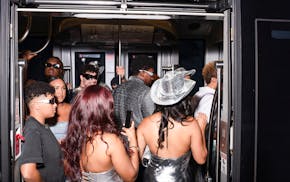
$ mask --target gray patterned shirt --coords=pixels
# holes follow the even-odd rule
[[[155,105],[152,100],[150,96],[150,89],[151,88],[146,85],[145,85],[144,81],[139,78],[135,76],[131,76],[128,81],[120,85],[115,89],[113,93],[114,101],[114,107],[116,120],[120,123],[119,124],[124,123],[126,118],[126,111],[131,109],[132,113],[132,118],[135,123],[135,127],[137,127],[142,120],[146,117],[152,114],[155,108]]]

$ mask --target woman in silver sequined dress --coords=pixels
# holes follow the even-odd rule
[[[140,151],[138,155],[142,156],[147,145],[149,147],[151,154],[151,158],[148,163],[148,167],[145,169],[143,181],[150,182],[156,181],[179,182],[193,181],[193,172],[188,168],[191,155],[199,165],[205,163],[207,154],[206,144],[204,134],[204,128],[206,124],[206,117],[204,114],[200,114],[196,119],[191,116],[193,112],[188,95],[195,85],[195,81],[184,78],[186,72],[167,72],[164,77],[156,81],[151,88],[151,98],[157,105],[157,111],[152,115],[145,118],[137,128],[137,138]]]

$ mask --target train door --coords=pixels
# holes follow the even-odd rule
[[[0,11],[1,16],[0,17],[1,32],[0,37],[1,41],[0,42],[0,60],[1,64],[0,71],[1,76],[0,83],[1,86],[0,91],[0,116],[1,120],[0,125],[0,153],[1,157],[0,162],[1,166],[0,167],[0,181],[11,181],[11,176],[12,172],[11,167],[11,155],[10,126],[11,116],[12,116],[11,112],[11,108],[10,106],[15,104],[11,104],[10,99],[11,99],[10,94],[10,70],[10,40],[11,33],[10,28],[11,19],[10,18],[10,6],[8,2],[1,0]]]
[[[289,153],[289,146],[287,145],[289,137],[289,117],[286,113],[288,112],[288,105],[290,101],[288,94],[285,94],[285,83],[287,83],[288,77],[288,69],[290,65],[288,61],[289,57],[290,33],[290,19],[255,19],[255,36],[256,40],[255,44],[256,48],[255,52],[256,60],[255,64],[256,66],[255,99],[256,103],[255,108],[255,177],[254,181],[288,181],[289,175],[284,172],[288,169]],[[276,157],[278,153],[280,157]]]
[[[1,66],[1,100],[1,114],[0,131],[1,135],[0,139],[1,147],[0,156],[1,154],[0,181],[16,181],[20,180],[19,169],[17,166],[17,161],[21,153],[21,146],[20,144],[22,139],[21,134],[24,108],[23,99],[23,86],[22,84],[23,76],[22,72],[26,65],[24,60],[18,60],[18,53],[17,34],[15,30],[17,29],[17,5],[6,1],[1,1],[0,11],[1,15],[1,51],[1,60],[0,58]]]
[[[220,80],[218,100],[218,128],[217,149],[217,157],[213,160],[217,160],[216,172],[216,176],[210,176],[215,181],[220,181],[225,182],[230,181],[230,152],[229,142],[230,144],[229,132],[231,116],[231,73],[231,37],[230,33],[231,23],[231,14],[230,10],[222,10],[216,13],[206,12],[192,12],[194,5],[186,5],[178,4],[182,8],[171,4],[138,3],[136,4],[124,1],[111,1],[112,5],[118,4],[116,9],[109,10],[99,5],[97,0],[93,10],[89,3],[85,1],[81,2],[82,8],[77,7],[73,2],[65,1],[59,3],[55,1],[42,1],[40,0],[19,6],[15,4],[11,7],[12,21],[11,26],[17,30],[18,22],[17,16],[19,12],[38,13],[45,16],[50,15],[57,16],[57,18],[64,16],[73,16],[78,13],[93,13],[100,14],[104,12],[112,18],[117,14],[124,18],[125,12],[139,18],[141,13],[142,17],[146,17],[156,18],[152,15],[162,15],[173,19],[176,25],[178,25],[178,21],[189,19],[194,17],[198,19],[210,19],[210,21],[222,21],[223,25],[222,42],[222,57],[223,62],[217,65]],[[20,135],[23,118],[23,100],[21,71],[25,65],[22,61],[18,61],[16,54],[18,51],[18,36],[15,30],[10,43],[11,48],[10,53],[10,70],[9,74],[11,78],[9,82],[11,91],[8,98],[11,105],[11,123],[6,124],[11,128],[11,137],[6,139],[11,143],[11,151],[7,151],[12,157],[10,169],[15,175],[15,181],[18,181],[19,171],[14,171],[14,167],[20,154],[15,148],[16,144],[15,141],[16,132],[20,130]],[[128,49],[123,51],[126,55],[116,51],[112,55],[111,52],[122,46],[110,48],[110,54],[114,61],[114,66],[118,62],[129,65],[133,64],[135,56],[145,56],[147,60],[158,60],[153,62],[154,67],[156,67],[157,73],[162,73],[162,67],[175,63],[177,59],[171,60],[175,48],[169,47],[173,45],[165,45],[161,49],[158,41],[155,46],[159,50],[155,51],[139,51],[133,52]],[[69,48],[70,58],[74,58],[80,63],[83,61],[97,61],[98,63],[106,65],[106,61],[108,54],[97,50],[103,50],[95,48],[93,52],[80,51],[78,52],[75,45]],[[70,73],[72,80],[78,76],[76,71],[80,67],[75,64],[73,67],[72,61],[67,63],[68,69],[75,67]],[[171,50],[169,59],[165,58],[162,53],[162,49]],[[134,6],[138,11],[134,12],[134,9],[127,10]],[[168,9],[160,7],[164,4]],[[126,62],[120,58],[126,57]],[[114,68],[109,72],[114,74]],[[180,19],[175,19],[174,18],[180,15]],[[119,53],[119,60],[116,58]],[[190,10],[185,11],[186,7]],[[161,27],[166,25],[157,25]],[[3,131],[1,127],[1,136]],[[77,83],[76,79],[73,83]],[[104,79],[106,80],[107,73]]]

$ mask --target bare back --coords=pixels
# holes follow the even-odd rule
[[[87,172],[99,173],[108,171],[114,168],[118,174],[122,179],[128,179],[132,178],[132,176],[136,175],[136,170],[131,162],[130,158],[127,153],[125,149],[124,145],[119,137],[114,134],[108,133],[103,133],[103,140],[101,139],[101,135],[96,135],[94,138],[92,143],[87,143],[83,148],[80,162],[81,170]]]
[[[165,138],[165,141],[163,142],[164,148],[158,150],[158,143],[157,142],[159,137],[158,134],[161,118],[161,114],[162,113],[158,112],[144,119],[139,126],[137,132],[138,140],[138,144],[140,148],[140,155],[142,157],[145,146],[148,145],[150,149],[151,153],[163,158],[177,158],[183,155],[191,149],[194,157],[199,157],[205,151],[202,151],[203,147],[203,143],[201,131],[197,122],[193,117],[188,117],[185,122],[179,123],[181,122],[172,121],[174,124],[168,123],[168,134]],[[159,151],[157,155],[157,150]]]
[[[92,143],[87,143],[82,149],[80,164],[83,171],[92,172],[103,172],[109,170],[113,168],[113,164],[112,164],[110,155],[108,155],[109,143],[108,145],[104,142],[108,143],[108,139],[112,137],[111,134],[104,134],[103,139],[104,137],[104,141],[101,140],[101,135],[99,135],[95,136]]]

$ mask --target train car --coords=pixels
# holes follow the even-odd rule
[[[1,160],[0,177],[1,181],[22,181],[17,164],[18,159],[21,154],[21,140],[19,140],[25,120],[25,107],[23,101],[23,90],[26,79],[44,80],[44,63],[51,56],[59,57],[64,64],[65,74],[63,78],[75,88],[79,85],[79,76],[81,67],[90,62],[94,62],[105,68],[99,80],[109,86],[112,78],[116,76],[116,67],[121,66],[125,68],[125,78],[129,77],[138,61],[145,61],[152,64],[158,76],[162,77],[165,72],[176,65],[180,65],[187,69],[196,69],[196,73],[191,77],[197,82],[193,94],[199,87],[205,85],[201,73],[203,66],[210,61],[217,61],[216,67],[218,71],[219,84],[215,103],[216,125],[217,137],[209,142],[216,144],[216,157],[209,160],[215,161],[214,173],[208,173],[205,181],[282,181],[287,179],[286,167],[284,161],[288,160],[289,147],[285,146],[288,133],[287,105],[290,101],[285,90],[288,64],[279,60],[285,60],[289,58],[289,41],[290,37],[288,20],[290,15],[282,2],[278,9],[282,15],[270,15],[266,12],[277,12],[271,9],[271,2],[265,1],[265,9],[260,8],[262,1],[239,0],[235,1],[227,0],[169,0],[165,1],[119,0],[109,0],[105,1],[93,0],[82,1],[72,0],[13,0],[9,1],[1,0],[0,12],[1,16],[1,46],[0,53],[2,66],[0,68],[1,79],[0,100]],[[30,50],[38,55],[29,64],[29,71],[26,70],[28,63],[18,55],[25,50]],[[277,145],[278,141],[284,142],[281,147]],[[272,122],[276,123],[273,127]]]

